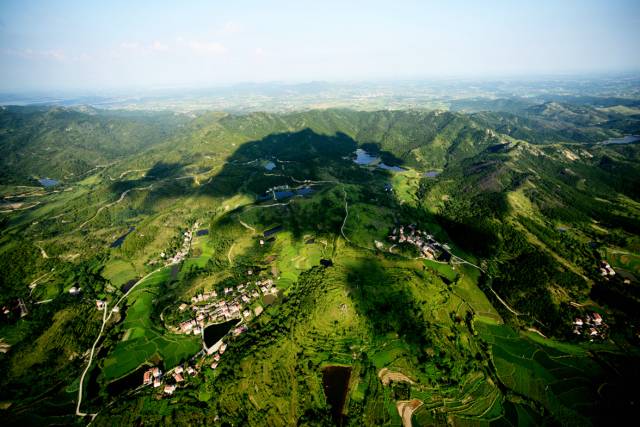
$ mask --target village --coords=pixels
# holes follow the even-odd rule
[[[194,376],[198,375],[198,367],[208,365],[212,370],[216,370],[228,345],[223,340],[229,331],[235,337],[248,330],[247,321],[260,315],[265,308],[258,302],[261,298],[268,304],[276,298],[278,291],[271,278],[264,278],[243,283],[235,287],[224,287],[220,295],[214,290],[199,293],[191,298],[190,304],[183,302],[177,308],[179,313],[189,313],[190,319],[182,321],[176,326],[166,326],[174,333],[202,335],[203,349],[190,360],[201,359],[195,366],[190,364],[177,366],[163,375],[159,367],[154,367],[146,371],[143,378],[143,385],[151,385],[155,388],[159,388],[164,384],[163,393],[170,396],[186,379],[185,375]],[[206,343],[205,329],[219,325],[225,322],[230,322],[235,320],[239,321],[228,330],[223,331],[221,337],[215,342]],[[254,273],[250,269],[246,274],[250,276]]]
[[[588,338],[592,341],[597,338],[601,339],[605,339],[608,331],[608,325],[604,323],[601,315],[594,311],[592,314],[588,314],[583,318],[576,318],[574,321],[574,326],[573,333],[584,338]]]
[[[394,227],[388,239],[395,244],[406,244],[413,245],[419,252],[421,257],[431,260],[436,260],[446,262],[451,261],[450,247],[446,244],[442,244],[435,240],[434,236],[424,231],[417,228],[415,224],[411,224],[407,226],[402,225]]]
[[[225,287],[219,299],[218,294],[215,290],[198,294],[192,297],[190,306],[186,303],[181,303],[177,310],[184,312],[189,308],[192,313],[193,318],[180,323],[177,328],[173,328],[175,332],[198,335],[202,333],[206,325],[219,323],[235,319],[248,320],[262,313],[263,307],[259,303],[254,304],[261,296],[274,298],[278,291],[271,278],[252,281],[240,284],[236,287]],[[256,305],[252,310],[251,304]]]

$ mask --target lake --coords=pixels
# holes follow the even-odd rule
[[[212,346],[221,339],[228,333],[230,329],[238,323],[238,319],[233,319],[226,322],[217,324],[213,324],[208,326],[204,329],[204,341],[207,348]]]
[[[626,136],[619,138],[611,138],[607,140],[601,142],[599,143],[605,145],[620,144],[627,144],[636,142],[640,141],[640,135],[626,135]]]
[[[130,227],[128,231],[113,242],[110,246],[112,248],[116,248],[120,247],[123,243],[125,239],[131,232],[135,230],[135,227],[133,226],[131,227]]]
[[[46,178],[42,178],[38,180],[40,184],[44,186],[45,187],[50,187],[58,185],[59,181],[58,181],[54,179]]]
[[[141,365],[138,369],[131,373],[123,377],[111,382],[107,386],[107,391],[111,396],[117,395],[125,391],[136,388],[139,386],[143,385],[144,372],[151,368],[146,365]]]
[[[400,172],[407,170],[398,166],[389,166],[382,162],[380,157],[375,156],[365,151],[364,149],[358,148],[355,152],[356,158],[354,162],[359,165],[374,165],[381,169],[398,172]]]
[[[348,391],[349,382],[351,371],[351,367],[345,366],[328,366],[323,369],[323,386],[327,402],[331,407],[331,411],[333,419],[336,425],[341,426],[344,420],[343,412],[343,408]]]
[[[279,201],[296,196],[306,196],[310,195],[315,191],[309,187],[303,187],[295,190],[281,190],[273,192],[267,192],[262,196],[258,197],[258,201],[272,200],[275,193],[275,200]]]

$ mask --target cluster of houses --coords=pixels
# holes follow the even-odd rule
[[[616,273],[606,260],[602,260],[601,262],[600,271],[601,275],[607,278],[610,276],[615,276]]]
[[[29,312],[23,298],[19,298],[12,303],[13,304],[3,306],[1,310],[3,317],[9,317],[13,315],[13,314],[17,315],[21,318],[27,316]]]
[[[168,263],[176,264],[184,260],[187,256],[190,250],[193,237],[194,231],[190,230],[184,231],[183,243],[181,247],[174,256],[167,259]],[[161,258],[165,258],[167,256],[164,252],[160,254]],[[193,230],[198,228],[199,224],[196,222],[194,225]]]
[[[171,257],[168,253],[162,252],[160,254],[160,260],[155,259],[148,262],[149,265],[160,263],[164,260],[166,264],[176,264],[184,260],[188,256],[191,246],[193,238],[196,232],[195,231],[199,227],[199,223],[195,222],[192,228],[188,230],[183,233],[183,242],[180,249]]]
[[[218,348],[214,347],[211,347],[208,352],[208,354],[213,356],[213,361],[210,366],[214,371],[218,366],[222,355],[223,355],[226,350],[227,346],[227,344],[223,342],[222,341]]]
[[[238,285],[236,288],[230,287],[224,287],[224,299],[217,300],[218,296],[217,292],[212,291],[199,294],[191,298],[191,308],[194,317],[179,324],[179,329],[181,333],[199,335],[207,323],[217,323],[241,317],[247,320],[262,313],[263,307],[258,305],[252,311],[249,306],[262,295],[277,294],[277,289],[272,279],[265,279]],[[177,308],[182,312],[190,308],[185,302]]]
[[[587,314],[584,319],[580,318],[575,318],[573,333],[577,335],[589,338],[592,340],[595,338],[604,338],[608,328],[599,313],[593,312],[591,315]]]
[[[433,236],[422,230],[417,229],[415,224],[411,224],[406,227],[402,225],[394,228],[388,238],[391,241],[398,244],[407,243],[415,246],[423,257],[433,260],[448,261],[451,259],[450,248],[447,244],[441,244],[435,240]]]
[[[163,374],[159,367],[154,367],[144,372],[143,379],[143,385],[151,385],[155,388],[158,388],[162,386],[164,381],[164,387],[163,392],[168,395],[172,395],[179,384],[185,381],[185,375],[196,376],[197,372],[195,368],[189,365],[185,369],[182,365],[178,365],[171,371],[166,374]]]

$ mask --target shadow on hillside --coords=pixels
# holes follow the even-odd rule
[[[320,180],[329,178],[343,182],[364,183],[375,172],[353,163],[355,149],[362,146],[369,152],[382,158],[386,164],[396,166],[404,163],[391,153],[380,149],[379,145],[370,143],[360,144],[345,134],[339,132],[334,135],[319,134],[307,128],[296,132],[274,133],[261,139],[244,143],[231,155],[218,173],[206,181],[196,184],[193,177],[196,172],[188,162],[169,163],[157,162],[142,178],[115,182],[110,186],[113,193],[118,195],[129,189],[145,187],[153,185],[147,196],[148,201],[147,206],[152,208],[153,202],[163,198],[170,198],[188,195],[205,195],[220,198],[226,198],[238,194],[246,194],[257,198],[271,187],[287,185],[298,186],[295,180]],[[378,176],[389,176],[389,171],[375,170]]]
[[[308,128],[300,131],[272,134],[256,141],[252,141],[242,144],[227,161],[222,170],[200,189],[201,193],[217,197],[228,197],[238,193],[242,193],[258,196],[262,194],[269,188],[281,185],[300,185],[287,177],[292,177],[298,180],[321,180],[330,177],[341,181],[360,182],[370,174],[366,169],[358,166],[352,160],[356,149],[360,144],[347,135],[339,132],[334,135],[319,134]],[[377,144],[367,144],[369,150],[374,151],[384,158],[388,164],[401,165],[402,161],[389,152],[381,151]]]

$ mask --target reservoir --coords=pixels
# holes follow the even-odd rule
[[[135,227],[133,226],[131,227],[130,227],[128,231],[113,242],[110,247],[112,248],[116,248],[120,247],[123,243],[125,239],[131,232],[135,230]]]
[[[230,329],[238,323],[238,319],[233,319],[223,323],[208,325],[204,330],[204,341],[207,348],[212,346],[222,338],[228,333]]]
[[[364,150],[365,149],[358,148],[355,152],[356,157],[353,161],[359,165],[369,165],[376,166],[381,169],[397,172],[401,172],[407,170],[403,168],[398,166],[389,166],[382,162],[380,157],[374,156]]]
[[[636,142],[640,141],[640,135],[626,135],[626,136],[619,138],[611,138],[607,140],[601,142],[600,144],[606,145],[619,144],[627,144]]]
[[[38,180],[40,184],[44,186],[45,187],[50,187],[58,185],[59,181],[58,181],[54,179],[46,178],[42,178]]]
[[[332,416],[335,424],[339,426],[343,425],[343,408],[347,395],[351,371],[351,367],[345,366],[328,366],[323,369],[323,386],[327,402],[331,407]]]

